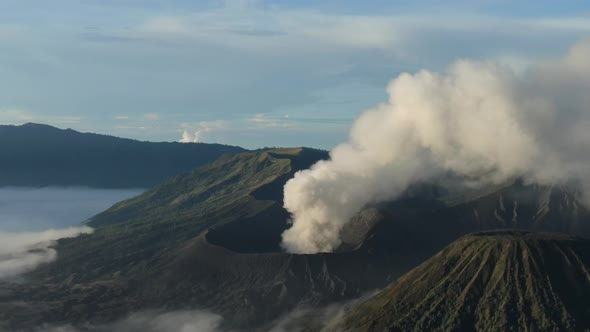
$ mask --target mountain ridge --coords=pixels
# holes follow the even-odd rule
[[[206,308],[229,318],[223,322],[230,328],[245,327],[255,329],[301,306],[316,308],[333,302],[350,300],[387,285],[424,261],[456,239],[470,232],[510,226],[552,231],[559,230],[587,236],[589,215],[574,193],[559,186],[545,187],[516,182],[469,194],[451,204],[445,202],[446,191],[431,185],[417,185],[397,200],[369,206],[358,214],[342,233],[343,244],[336,252],[313,255],[294,255],[283,252],[280,244],[282,232],[289,227],[289,214],[283,207],[283,185],[294,173],[330,156],[326,151],[303,148],[261,150],[223,156],[213,162],[173,177],[138,196],[121,202],[92,218],[88,223],[96,229],[93,234],[58,241],[56,248],[59,254],[55,262],[41,267],[27,275],[31,283],[26,285],[0,285],[0,294],[14,294],[0,299],[0,309],[10,318],[20,311],[11,302],[23,297],[42,322],[82,324],[88,321],[102,322],[120,318],[127,313],[148,308],[167,308],[171,309]],[[514,209],[518,212],[517,223],[504,223],[512,219]],[[535,217],[540,210],[546,211],[540,218]]]
[[[196,143],[185,144],[176,142],[149,142],[92,133],[83,133],[70,129],[61,129],[44,124],[28,123],[20,126],[0,125],[0,186],[84,186],[98,188],[148,188],[161,182],[168,178],[215,160],[224,154],[238,153],[248,151],[240,147],[218,144]]]

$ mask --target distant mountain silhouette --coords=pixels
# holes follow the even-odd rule
[[[103,188],[146,188],[157,184],[170,177],[215,160],[223,154],[247,151],[239,147],[216,144],[193,143],[185,144],[174,142],[146,142],[90,133],[81,133],[71,129],[62,130],[48,125],[28,123],[20,126],[0,125],[0,186],[83,186]]]

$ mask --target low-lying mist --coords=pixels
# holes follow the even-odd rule
[[[74,237],[84,233],[90,233],[93,229],[81,225],[84,221],[121,200],[140,194],[143,190],[121,190],[81,188],[56,188],[52,187],[38,188],[23,188],[5,187],[0,189],[0,279],[13,278],[30,271],[42,264],[54,261],[58,253],[52,247],[57,239],[63,238]]]
[[[138,331],[147,332],[167,332],[171,331],[180,332],[223,332],[220,327],[222,321],[222,317],[216,314],[207,311],[199,310],[167,311],[169,312],[154,310],[134,313],[125,318],[115,322],[106,324],[83,324],[80,326],[67,325],[48,327],[40,327],[33,331],[40,332],[80,332],[84,331],[93,332],[134,332]]]
[[[33,331],[38,332],[80,332],[84,331],[91,332],[134,332],[138,331],[147,332],[244,332],[249,331],[285,332],[318,331],[326,329],[330,331],[337,331],[341,319],[349,308],[365,300],[376,292],[371,292],[353,300],[313,308],[309,307],[300,307],[293,310],[267,325],[251,329],[230,328],[226,327],[227,320],[222,316],[207,310],[179,310],[175,311],[149,310],[132,313],[122,319],[110,323],[98,324],[84,323],[76,325],[42,326]]]
[[[71,227],[65,229],[51,230],[36,232],[6,232],[0,231],[0,280],[6,278],[14,277],[18,275],[32,270],[42,264],[54,261],[57,257],[57,252],[52,247],[56,240],[63,238],[68,238],[75,237],[81,234],[92,233],[92,228],[88,227]]]
[[[551,185],[574,181],[584,189],[585,199],[589,201],[590,176],[590,40],[575,45],[560,59],[532,66],[524,74],[517,74],[510,68],[499,63],[461,60],[453,64],[443,74],[424,70],[414,74],[403,73],[388,85],[389,100],[360,116],[353,125],[348,142],[340,144],[331,151],[330,160],[317,162],[311,169],[299,172],[284,186],[285,207],[291,213],[293,224],[283,235],[282,245],[288,252],[299,253],[331,252],[339,246],[341,230],[358,211],[368,204],[395,199],[412,183],[426,181],[448,174],[464,179],[464,186],[482,186],[500,183],[520,176],[525,182]]]

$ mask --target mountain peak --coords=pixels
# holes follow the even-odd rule
[[[0,186],[83,186],[107,188],[148,188],[172,176],[216,160],[222,155],[247,151],[241,148],[216,144],[188,144],[157,142],[146,142],[92,133],[83,133],[70,129],[61,129],[49,125],[30,122],[19,126],[0,125]]]
[[[564,235],[510,230],[506,231],[492,231],[472,234],[462,237],[370,299],[351,310],[345,320],[345,329],[374,331],[397,330],[431,331],[436,330],[515,330],[530,331],[553,330],[581,330],[590,328],[590,278],[587,271],[590,267],[590,241]]]
[[[29,128],[42,128],[51,129],[60,130],[59,128],[46,124],[35,123],[31,122],[27,122],[27,123],[21,125],[18,127]]]

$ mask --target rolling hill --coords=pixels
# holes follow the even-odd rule
[[[89,321],[111,320],[140,308],[207,308],[231,317],[226,323],[232,326],[260,326],[301,305],[321,305],[332,301],[356,297],[368,287],[382,283],[381,277],[392,273],[397,266],[382,264],[381,256],[369,257],[363,252],[349,254],[291,255],[279,252],[280,233],[288,226],[288,216],[282,208],[282,186],[294,173],[327,156],[325,151],[298,148],[263,151],[224,156],[215,162],[174,178],[137,197],[120,203],[93,218],[89,224],[96,228],[96,233],[58,241],[58,261],[45,266],[28,276],[33,282],[26,284],[0,284],[0,294],[9,294],[0,299],[0,321],[6,321],[9,328],[36,326],[39,322],[83,324]],[[28,299],[29,317],[39,317],[25,321],[18,318],[23,309],[13,304],[14,299]],[[367,271],[383,266],[388,270],[365,274],[350,273],[361,266]]]
[[[0,125],[0,186],[81,186],[101,188],[149,188],[173,176],[215,160],[223,154],[247,151],[239,147],[216,144],[193,143],[187,144],[172,142],[144,142],[110,136],[88,133],[81,133],[71,129],[64,130],[41,124],[29,123],[19,126]]]
[[[205,308],[225,316],[224,324],[231,328],[242,327],[259,328],[297,308],[304,307],[316,308],[334,302],[352,299],[386,286],[458,238],[470,232],[500,228],[554,231],[586,236],[590,233],[588,211],[580,204],[577,192],[566,187],[528,185],[516,180],[491,188],[455,194],[433,184],[415,185],[397,200],[365,207],[342,232],[343,243],[336,253],[311,255],[293,255],[282,252],[280,246],[281,234],[289,225],[289,214],[283,209],[282,190],[285,183],[294,173],[328,157],[325,151],[301,148],[258,151],[222,156],[218,160],[167,180],[139,196],[119,203],[88,221],[96,232],[73,239],[64,239],[57,242],[58,260],[27,275],[29,283],[0,283],[0,321],[6,321],[9,328],[36,326],[41,323],[82,325],[89,322],[109,321],[139,310],[158,308],[176,309]],[[26,305],[29,319],[22,319],[22,305]]]

